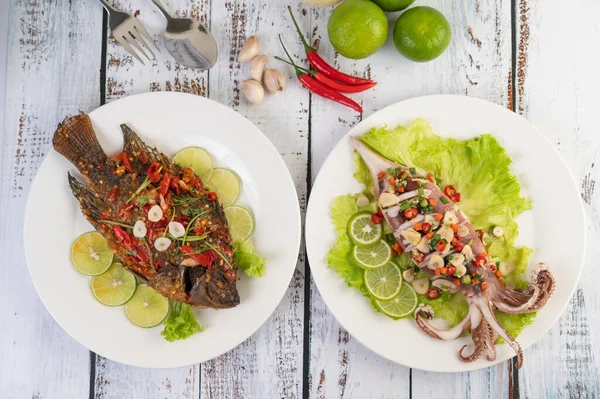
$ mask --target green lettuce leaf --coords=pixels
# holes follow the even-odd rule
[[[244,271],[246,275],[253,277],[261,277],[264,275],[265,263],[265,259],[256,254],[253,244],[249,241],[235,241],[233,244],[234,252],[234,256],[237,262],[237,266]]]
[[[204,331],[205,327],[199,325],[193,314],[190,306],[184,303],[174,302],[172,304],[171,310],[167,318],[164,322],[164,328],[161,334],[167,341],[172,342],[178,340],[183,340],[195,334],[195,333]]]
[[[504,228],[504,235],[499,238],[489,236],[488,249],[491,258],[511,262],[515,266],[514,271],[505,277],[507,282],[513,282],[517,288],[524,288],[527,284],[522,278],[533,250],[525,247],[515,248],[515,241],[518,235],[518,226],[514,219],[532,206],[530,200],[521,195],[521,188],[516,176],[510,170],[512,161],[500,143],[491,135],[485,134],[469,140],[445,139],[435,134],[426,120],[416,119],[409,125],[389,129],[385,127],[373,128],[361,137],[362,141],[381,155],[396,162],[419,168],[429,173],[433,173],[441,187],[451,183],[461,194],[460,207],[476,228],[489,232],[495,225]],[[352,245],[346,233],[347,221],[357,212],[363,210],[375,211],[374,204],[360,210],[356,204],[356,195],[344,195],[335,199],[331,209],[331,215],[338,238],[327,256],[328,265],[339,274],[348,285],[368,296],[363,280],[363,270],[353,261],[350,253]],[[423,295],[419,295],[419,302],[430,305],[438,317],[444,318],[453,327],[466,316],[469,307],[461,294],[453,295],[443,293],[437,300],[429,300]],[[535,314],[515,315],[498,314],[505,327],[513,336],[517,336],[525,326],[533,321]],[[356,170],[353,177],[365,186],[364,193],[372,199],[371,190],[373,183],[370,173],[361,158],[355,153]],[[403,270],[413,264],[406,255],[393,259]],[[372,298],[370,303],[377,309]]]

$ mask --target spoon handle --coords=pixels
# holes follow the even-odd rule
[[[167,20],[168,21],[172,20],[172,17],[159,0],[152,0],[153,2],[157,7],[163,15]]]

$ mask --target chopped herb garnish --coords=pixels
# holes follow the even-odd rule
[[[441,203],[448,204],[449,200],[444,196],[441,196],[440,199],[443,202]]]
[[[137,195],[150,185],[151,182],[148,176],[146,178],[138,188],[130,197],[126,202],[126,204],[127,204],[133,200]]]
[[[421,199],[420,203],[419,203],[422,208],[425,208],[429,206],[429,205],[428,201],[424,198],[422,199]]]
[[[472,239],[468,241],[467,245],[471,246],[470,245],[472,244],[473,240],[473,239]]]
[[[390,168],[387,168],[387,174],[390,175],[394,175],[394,169]]]
[[[441,237],[439,234],[435,233],[433,237],[433,239],[439,240]]]
[[[133,229],[133,226],[131,225],[126,224],[114,221],[106,220],[98,220],[99,223],[104,223],[119,226],[124,227],[129,229]]]
[[[398,167],[400,168],[396,168],[395,170],[395,174],[398,176],[400,176],[400,175],[403,171],[402,172],[402,168]]]
[[[207,246],[217,253],[230,268],[232,267],[232,266],[225,256],[218,250],[218,248],[209,243],[206,243]]]
[[[152,253],[150,248],[148,242],[145,237],[142,240],[145,246],[148,253],[149,259],[150,264],[152,269],[155,270],[154,266]]]
[[[424,191],[423,187],[419,187],[417,191],[418,191],[419,195],[424,195]]]
[[[136,200],[136,201],[139,206],[143,206],[147,204],[149,200],[147,196],[145,195],[140,195]]]
[[[207,235],[203,235],[199,236],[186,236],[174,239],[179,240],[186,242],[190,242],[199,241],[203,240],[207,238]]]
[[[412,174],[416,174],[416,168],[412,167],[410,169],[410,173]]]

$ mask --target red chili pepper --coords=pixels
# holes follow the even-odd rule
[[[455,195],[456,193],[456,189],[451,185],[447,185],[444,189],[444,193],[449,197],[451,197]]]
[[[209,268],[212,264],[214,260],[219,258],[219,256],[214,250],[210,249],[196,254],[191,254],[190,257],[197,261],[201,266]],[[180,247],[181,253],[188,254],[193,252],[194,248],[189,245],[184,246]]]
[[[464,246],[463,244],[459,242],[455,245],[454,245],[457,251],[460,252],[463,250]]]
[[[404,215],[407,219],[411,219],[417,216],[418,214],[418,210],[415,208],[411,208],[413,207],[409,208],[404,211]]]
[[[419,264],[423,262],[425,258],[425,256],[424,254],[419,252],[419,253],[415,255],[414,254],[412,258],[415,263]]]
[[[371,221],[375,224],[381,224],[383,220],[383,217],[382,217],[377,214],[372,214],[371,217]]]
[[[124,152],[119,152],[114,158],[122,162],[123,165],[128,172],[132,172],[132,170],[131,165],[126,153]]]
[[[398,243],[394,243],[392,247],[394,251],[396,251],[398,253],[402,253],[403,251],[402,246]]]
[[[386,175],[386,172],[382,171],[377,174],[377,178],[380,180],[383,180]]]
[[[110,203],[115,203],[118,197],[118,188],[113,188],[109,193],[107,197],[107,201]]]
[[[458,246],[456,245],[462,243],[460,242],[460,238],[456,236],[454,236],[451,242],[452,247],[453,246]]]
[[[436,245],[436,250],[439,252],[443,252],[446,246],[446,242],[442,239],[438,241]]]
[[[361,106],[353,100],[325,85],[309,75],[305,73],[303,73],[293,61],[282,41],[280,36],[280,42],[290,61],[294,67],[298,78],[302,85],[315,94],[332,100],[353,109],[362,114],[363,110]]]
[[[491,265],[490,268],[491,271],[495,272],[497,269],[498,268],[494,265]]]
[[[138,154],[138,159],[143,163],[141,164],[146,164],[148,162],[148,158],[146,154],[142,152],[140,152],[139,156]]]
[[[436,287],[433,287],[429,288],[426,294],[426,297],[429,299],[433,300],[438,298],[439,296],[439,289]]]
[[[383,218],[383,214],[381,209],[379,208],[378,207],[376,214],[381,217]]]
[[[211,191],[211,192],[208,193],[208,199],[214,201],[218,200],[218,196],[217,193]]]
[[[158,191],[159,194],[165,195],[168,191],[171,182],[172,176],[172,175],[167,172],[163,175],[161,182],[160,183],[160,187]]]
[[[133,203],[126,206],[119,210],[118,214],[117,212],[117,217],[121,217],[125,215],[128,212],[132,210],[135,206]]]
[[[447,274],[450,275],[454,275],[454,274],[456,271],[456,267],[452,265],[448,266],[447,270]]]
[[[487,258],[483,255],[479,255],[476,259],[475,261],[475,265],[479,267],[483,267],[487,262]]]
[[[426,222],[422,224],[422,230],[424,233],[428,233],[429,232],[431,228],[431,224]]]
[[[483,230],[479,229],[477,229],[476,232],[479,238],[479,239],[483,239]]]
[[[454,202],[460,202],[461,198],[461,197],[460,193],[456,193],[455,195],[451,196],[450,195],[450,199]]]
[[[148,178],[149,178],[151,182],[155,183],[161,180],[161,178],[159,170],[161,166],[157,161],[154,161],[150,166],[147,171]]]
[[[347,84],[356,85],[374,83],[373,81],[366,79],[356,77],[342,73],[325,62],[319,55],[314,48],[308,45],[301,31],[293,14],[290,6],[288,6],[288,10],[291,16],[299,36],[304,46],[307,58],[311,65],[318,71],[331,78]]]
[[[133,243],[133,236],[132,236],[128,233],[120,226],[114,226],[113,231],[116,237],[123,245],[126,249],[131,250],[135,250],[135,247]]]

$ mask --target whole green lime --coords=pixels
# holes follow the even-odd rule
[[[442,13],[433,8],[425,6],[413,7],[402,14],[395,23],[393,35],[396,50],[409,59],[419,62],[431,61],[441,55],[447,48],[451,40],[451,31],[449,23]]]
[[[405,9],[411,5],[416,0],[371,0],[380,7],[383,11],[390,12],[400,11]]]
[[[330,42],[337,52],[345,57],[353,59],[360,59],[365,58],[375,53],[384,43],[387,37],[388,29],[388,23],[384,12],[374,3],[369,0],[348,0],[335,8],[330,17],[328,23],[328,33]]]

